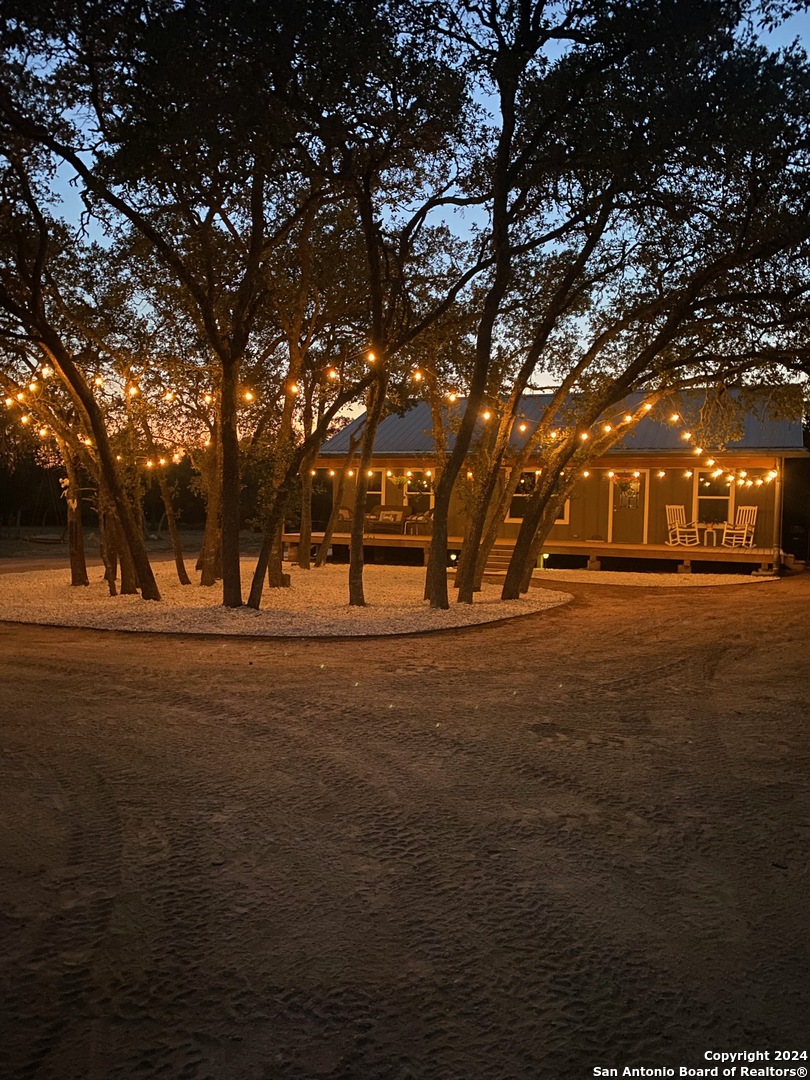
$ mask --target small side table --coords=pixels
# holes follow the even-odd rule
[[[709,546],[709,539],[711,536],[711,546],[717,547],[717,532],[720,523],[712,522],[697,522],[698,528],[703,530],[703,546]]]

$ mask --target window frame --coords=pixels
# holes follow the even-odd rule
[[[570,497],[567,497],[564,504],[562,517],[555,519],[553,525],[568,525],[570,522]],[[524,519],[521,517],[512,517],[512,500],[516,498],[530,498],[531,491],[525,495],[514,494],[510,500],[510,505],[507,517],[505,519],[505,523],[514,523],[521,524]],[[543,470],[523,470],[520,476],[529,475],[535,477]]]

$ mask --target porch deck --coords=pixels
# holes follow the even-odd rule
[[[589,569],[600,570],[602,558],[642,559],[678,562],[678,572],[690,572],[693,562],[720,562],[758,565],[761,570],[768,571],[779,565],[779,551],[772,548],[736,548],[708,545],[688,546],[682,545],[613,543],[591,540],[559,540],[546,542],[542,551],[555,555],[572,555],[585,557]],[[422,549],[424,562],[431,540],[429,535],[377,533],[371,532],[364,536],[364,547]],[[494,568],[497,563],[505,563],[514,545],[514,540],[501,539],[496,542],[488,566]],[[283,540],[291,558],[296,558],[301,534],[294,532],[284,532]],[[349,533],[333,533],[332,545],[348,546],[350,541]],[[447,545],[452,550],[461,548],[463,536],[450,536]],[[312,545],[318,545],[323,539],[323,532],[312,532]]]

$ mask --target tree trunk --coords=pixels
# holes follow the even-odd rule
[[[298,563],[299,567],[306,570],[310,569],[311,562],[312,528],[312,504],[313,480],[309,466],[313,459],[309,455],[305,460],[301,472],[301,518],[299,542]]]
[[[136,567],[129,548],[124,538],[124,531],[115,513],[111,518],[112,529],[115,535],[121,574],[120,591],[121,595],[135,595],[138,591],[138,579]]]
[[[206,517],[201,550],[195,568],[201,572],[200,585],[206,587],[214,586],[222,577],[221,512],[221,500],[222,490],[220,481],[221,473],[220,451],[221,441],[219,437],[220,426],[216,424],[214,430],[214,444],[211,459],[200,468],[206,487]]]
[[[163,474],[158,472],[158,482],[162,500],[165,508],[165,514],[167,525],[171,539],[177,573],[181,585],[192,585],[185,567],[181,541],[169,486]]]
[[[524,468],[520,461],[511,469],[503,489],[498,498],[497,503],[488,519],[478,552],[475,570],[475,587],[477,591],[481,588],[485,566],[496,541],[499,528],[507,516],[510,505]]]
[[[100,487],[98,512],[99,520],[100,553],[105,569],[104,578],[108,584],[109,593],[112,597],[117,594],[116,586],[117,566],[118,561],[115,535],[115,531],[111,524],[112,515],[108,498]]]
[[[355,454],[357,446],[360,440],[359,436],[350,436],[348,455],[338,476],[338,481],[334,496],[332,508],[321,545],[317,554],[314,565],[319,568],[325,565],[333,534],[337,524],[340,510],[343,500],[347,475]]]
[[[517,599],[521,593],[528,566],[530,578],[532,566],[531,561],[535,540],[541,527],[545,524],[545,531],[540,542],[544,539],[555,519],[559,498],[564,502],[571,485],[566,485],[561,492],[555,491],[562,470],[574,455],[577,448],[572,444],[562,448],[555,460],[544,469],[538,485],[528,500],[525,513],[508,568],[502,592],[502,600]]]
[[[289,576],[283,572],[283,539],[284,517],[284,506],[279,506],[280,513],[274,515],[275,524],[267,530],[266,537],[269,541],[267,574],[268,584],[271,588],[282,588],[289,585]]]
[[[221,400],[220,404],[222,468],[221,472],[222,560],[223,605],[230,608],[242,606],[239,535],[241,494],[240,485],[240,452],[238,436],[237,393],[239,368],[237,361],[222,364]]]
[[[363,549],[365,522],[365,500],[368,484],[368,470],[372,458],[377,429],[382,416],[387,386],[387,374],[383,370],[379,380],[372,384],[369,391],[366,421],[358,469],[350,542],[349,587],[349,606],[365,606],[363,579],[364,556]]]
[[[67,485],[64,492],[67,508],[68,542],[72,586],[89,586],[89,581],[85,555],[81,503],[80,486],[75,462],[65,443],[60,439],[58,443],[67,473]]]

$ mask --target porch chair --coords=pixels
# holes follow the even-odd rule
[[[753,547],[755,527],[758,507],[754,506],[737,506],[734,523],[726,522],[723,527],[722,546],[733,547]]]
[[[405,534],[419,534],[423,528],[428,535],[432,530],[432,522],[434,509],[430,508],[422,513],[412,514],[408,519],[405,525]]]
[[[686,523],[685,507],[681,505],[666,505],[666,512],[668,532],[668,538],[666,542],[669,545],[678,545],[695,546],[700,544],[700,539],[696,522]]]

